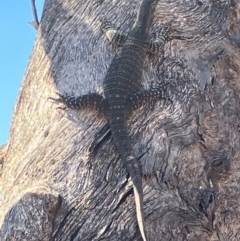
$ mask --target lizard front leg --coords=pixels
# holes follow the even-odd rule
[[[121,34],[116,30],[110,21],[108,21],[106,17],[102,17],[100,20],[101,24],[101,28],[105,34],[107,38],[110,42],[118,45],[121,46],[125,43],[127,36],[128,35]]]
[[[154,54],[159,53],[162,48],[163,48],[164,44],[170,40],[169,34],[171,30],[170,27],[163,27],[162,29],[161,27],[157,37],[153,39],[152,37],[147,43],[147,52]]]
[[[174,30],[169,27],[161,27],[160,30],[155,38],[150,38],[147,43],[147,52],[154,54],[158,53],[162,50],[165,43],[171,40],[176,39],[180,40],[185,39],[187,39],[187,37],[182,36],[182,33],[178,31]]]

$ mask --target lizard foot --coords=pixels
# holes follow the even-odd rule
[[[64,104],[63,101],[64,96],[57,92],[56,93],[59,97],[58,98],[48,97],[48,101],[49,99],[52,103],[57,104],[61,103]],[[68,108],[64,105],[60,106],[58,106],[57,109],[65,110]]]

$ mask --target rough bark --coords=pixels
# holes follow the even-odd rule
[[[0,164],[4,166],[0,171],[0,211],[1,240],[61,241],[72,240],[141,240],[136,220],[134,199],[130,181],[126,171],[115,152],[110,135],[106,136],[95,151],[95,155],[90,155],[89,148],[99,130],[106,124],[106,120],[96,112],[89,110],[79,112],[71,110],[64,111],[56,108],[57,104],[50,101],[48,97],[56,97],[55,92],[73,94],[77,96],[91,92],[101,93],[101,86],[106,72],[115,52],[99,29],[99,17],[103,14],[124,32],[132,26],[140,1],[118,0],[114,1],[84,0],[46,0],[35,44],[16,104],[7,146],[0,147]],[[176,87],[172,94],[172,102],[160,101],[152,105],[147,105],[134,112],[129,121],[129,128],[134,149],[142,168],[144,191],[144,208],[147,235],[150,241],[167,240],[240,240],[240,190],[238,186],[240,179],[240,141],[239,128],[240,98],[239,94],[240,64],[240,1],[216,0],[164,0],[159,2],[151,34],[157,33],[160,25],[170,25],[184,36],[184,40],[173,40],[164,46],[164,56],[151,56],[147,58],[144,70],[144,88],[161,81],[174,82]]]

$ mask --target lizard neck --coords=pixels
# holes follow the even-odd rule
[[[131,31],[131,33],[140,35],[145,36],[145,35],[147,36],[149,32],[154,16],[154,14],[157,4],[159,0],[143,0],[140,6],[140,8],[138,12],[136,21],[135,22]]]

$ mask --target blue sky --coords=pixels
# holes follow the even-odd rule
[[[33,21],[33,15],[31,7],[31,0],[15,1],[17,0],[0,1],[0,77],[0,119],[0,145],[7,143],[9,130],[13,111],[23,76],[25,71],[30,57],[37,32],[28,22]],[[36,4],[39,20],[43,9],[44,0],[36,0]]]

